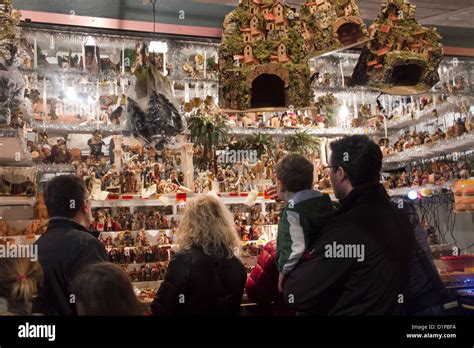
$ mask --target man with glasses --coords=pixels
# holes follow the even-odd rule
[[[47,186],[45,193],[45,202],[50,219],[47,230],[36,243],[38,247],[39,261],[44,269],[44,285],[40,293],[37,305],[37,311],[49,315],[74,315],[74,297],[70,292],[70,284],[75,275],[82,267],[99,262],[107,261],[107,255],[104,247],[99,241],[87,228],[92,222],[91,204],[88,192],[83,181],[78,177],[71,175],[55,177]]]
[[[382,163],[382,154],[379,146],[365,136],[356,136],[345,137],[330,144],[332,152],[329,165],[325,170],[329,171],[329,176],[335,196],[342,206],[323,228],[317,239],[310,247],[306,258],[288,275],[284,289],[285,296],[291,308],[301,314],[324,315],[390,315],[403,314],[406,308],[411,260],[414,246],[414,233],[406,213],[391,202],[384,188],[380,182],[380,174]]]

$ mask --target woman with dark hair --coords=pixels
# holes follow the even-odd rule
[[[0,316],[17,315],[32,315],[32,302],[37,295],[39,288],[42,284],[43,280],[43,272],[40,264],[29,259],[25,258],[0,258]]]
[[[137,316],[144,315],[145,311],[144,305],[140,303],[133,290],[133,287],[128,276],[119,266],[109,263],[104,262],[91,265],[83,268],[74,279],[72,283],[72,294],[75,298],[77,314],[91,316],[101,315],[108,316]]]

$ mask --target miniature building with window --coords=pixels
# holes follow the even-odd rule
[[[242,0],[233,12],[227,16],[224,22],[224,35],[219,50],[220,90],[220,97],[221,107],[242,110],[263,107],[282,107],[292,105],[299,108],[310,104],[310,74],[308,64],[308,52],[304,37],[309,38],[310,33],[306,24],[300,19],[300,15],[283,1],[279,0],[266,1],[254,0]]]
[[[312,37],[304,39],[312,49],[311,56],[315,56],[319,55],[348,46],[363,42],[368,39],[368,31],[362,19],[358,8],[354,0],[317,0],[306,2],[301,8],[301,12],[304,22],[308,24],[308,31]]]
[[[382,90],[388,93],[404,95],[415,94],[426,92],[439,81],[438,68],[443,56],[443,49],[440,36],[435,29],[424,28],[414,18],[415,7],[407,1],[385,0],[381,12],[370,29],[374,38],[364,49],[352,77],[352,83],[358,85],[365,85]]]

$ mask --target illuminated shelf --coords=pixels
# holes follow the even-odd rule
[[[140,289],[149,288],[158,289],[162,282],[164,281],[160,280],[157,280],[159,281],[150,281],[136,282],[132,282],[132,285]]]
[[[37,200],[35,196],[19,197],[21,196],[0,196],[0,206],[34,206],[37,204]]]
[[[176,194],[164,194],[159,197],[166,197],[165,200],[171,204],[166,204],[158,198],[143,199],[140,195],[125,195],[111,196],[117,198],[110,199],[111,195],[109,195],[109,199],[103,200],[92,200],[92,208],[113,207],[136,207],[159,206],[173,206],[183,204],[182,200],[177,199]],[[248,193],[241,193],[240,195],[236,194],[222,193],[220,197],[221,201],[225,204],[245,204],[248,197]],[[256,204],[266,203],[264,204],[275,203],[275,201],[270,199],[265,199],[263,195],[259,195],[256,200]],[[189,200],[204,194],[187,193],[186,200]]]
[[[431,105],[425,108],[424,110],[418,111],[412,120],[411,115],[405,115],[393,120],[387,121],[387,129],[397,129],[406,128],[426,121],[431,119],[433,121],[437,119],[433,115],[433,110],[437,110],[438,114],[438,118],[442,124],[442,116],[455,111],[456,105],[455,101],[451,97],[448,101],[435,107]]]
[[[404,162],[408,163],[425,159],[428,159],[445,155],[449,155],[455,152],[471,151],[474,146],[474,133],[466,133],[459,137],[447,140],[442,140],[432,143],[413,147],[398,153],[387,156],[385,156],[383,160],[384,164],[388,164]]]
[[[56,123],[50,122],[32,121],[29,127],[34,130],[47,131],[45,132],[68,134],[92,134],[97,128],[97,124],[90,124],[84,125],[65,123],[60,122]],[[120,125],[115,125],[111,124],[107,125],[103,124],[99,124],[99,129],[105,134],[122,134],[124,131]]]
[[[277,136],[281,136],[292,135],[298,132],[304,131],[314,136],[335,137],[358,134],[359,135],[381,135],[383,131],[370,128],[342,128],[338,127],[322,128],[301,127],[293,128],[277,128],[265,127],[261,128],[253,127],[230,127],[229,132],[233,135],[247,135],[257,133],[262,133]]]
[[[448,192],[452,191],[453,187],[453,183],[452,182],[448,182],[443,185],[435,185],[429,184],[431,185],[418,186],[404,187],[393,189],[386,190],[390,196],[406,196],[411,191],[419,192],[423,189],[429,189],[432,191],[432,195],[423,198],[426,198],[439,193],[443,193],[440,191],[444,190]]]

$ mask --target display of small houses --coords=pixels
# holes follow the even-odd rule
[[[224,23],[224,34],[218,50],[219,58],[221,108],[244,109],[266,107],[282,107],[292,105],[299,107],[307,106],[310,101],[310,73],[308,65],[308,50],[301,33],[303,29],[303,23],[295,9],[280,1],[243,0],[231,13],[226,16]]]
[[[369,35],[359,10],[354,0],[312,0],[305,3],[301,8],[301,14],[303,26],[302,33],[311,56],[316,56],[346,47],[356,45],[368,39]]]
[[[426,92],[439,81],[438,68],[443,56],[443,49],[440,36],[435,28],[427,28],[420,25],[414,18],[415,6],[410,4],[407,0],[385,0],[380,13],[370,29],[372,40],[363,50],[352,77],[352,83],[358,85],[367,85],[387,93],[399,95],[412,95]]]
[[[242,109],[269,107],[283,107],[287,106],[304,107],[310,105],[310,74],[308,66],[308,58],[363,42],[368,39],[368,33],[354,0],[320,0],[308,2],[303,5],[299,14],[294,8],[279,0],[242,0],[236,9],[226,16],[224,23],[224,33],[219,50],[220,92],[221,108]]]

